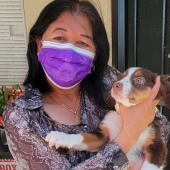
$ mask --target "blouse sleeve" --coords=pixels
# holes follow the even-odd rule
[[[72,169],[75,170],[110,170],[120,170],[129,165],[129,162],[127,158],[123,152],[120,148],[118,144],[113,141],[107,145],[106,146],[104,149],[99,152],[98,153],[97,155],[91,158],[80,164],[74,168]]]
[[[113,141],[107,145],[104,149],[99,152],[94,156],[80,164],[75,167],[72,167],[65,154],[62,154],[55,150],[49,147],[48,143],[30,127],[28,120],[20,114],[20,111],[11,105],[8,105],[5,109],[3,116],[3,121],[9,147],[12,155],[17,162],[20,167],[24,170],[35,170],[39,169],[44,170],[94,170],[115,169],[120,170],[124,166],[125,166],[129,163],[126,156],[118,145]]]
[[[45,141],[45,140],[40,137],[39,136],[29,132],[27,130],[19,128],[6,122],[5,125],[6,134],[9,148],[13,157],[17,162],[20,167],[24,170],[36,170],[40,169],[43,170],[63,170],[70,169],[70,164],[66,158],[65,159],[65,155],[62,155],[52,149],[48,147],[48,145]]]
[[[164,115],[157,109],[156,114],[156,115],[155,119],[158,120],[161,126],[162,134],[163,139],[165,143],[167,143],[169,139],[170,135],[170,123]]]

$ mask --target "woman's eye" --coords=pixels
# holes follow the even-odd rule
[[[64,37],[55,37],[54,39],[58,41],[64,41],[65,40]]]
[[[77,43],[81,46],[89,46],[84,42],[79,42]]]
[[[144,83],[142,79],[140,78],[136,78],[135,81],[136,85],[137,84],[143,85]]]

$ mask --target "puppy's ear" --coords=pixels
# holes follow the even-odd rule
[[[160,78],[161,84],[158,94],[156,98],[157,98],[163,101],[165,105],[169,110],[170,108],[170,82],[168,80],[168,76],[164,75],[161,75]]]
[[[115,110],[115,106],[116,102],[115,100],[111,95],[111,89],[109,89],[105,91],[104,94],[104,101],[106,109],[111,110]]]

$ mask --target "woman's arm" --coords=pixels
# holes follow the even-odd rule
[[[77,170],[103,170],[107,169],[112,170],[120,170],[124,167],[127,167],[129,164],[129,160],[128,162],[127,158],[124,153],[120,148],[118,144],[114,141],[111,141],[107,146],[106,144],[105,148],[98,152],[97,155],[93,157],[78,165],[78,166],[72,169]]]
[[[113,141],[109,144],[102,150],[96,155],[75,167],[72,167],[68,160],[66,159],[65,155],[63,155],[49,147],[47,142],[42,138],[23,129],[20,129],[8,123],[5,123],[6,134],[8,142],[8,145],[10,149],[12,155],[19,165],[23,170],[31,170],[35,169],[48,170],[83,170],[95,170],[93,169],[101,170],[109,168],[114,170],[115,168],[116,167],[120,169],[124,166],[128,165],[128,161],[125,155],[118,145],[114,142]]]
[[[44,138],[37,134],[33,128],[32,129],[27,118],[23,117],[19,110],[22,108],[18,109],[14,108],[14,103],[10,103],[6,108],[3,114],[4,127],[5,127],[8,144],[12,155],[22,169],[25,170],[41,169],[48,170],[79,170],[77,169],[86,170],[90,170],[96,169],[100,170],[105,169],[120,169],[129,163],[126,156],[117,144],[113,141],[98,153],[94,156],[73,168],[71,164],[67,159],[65,154],[61,154],[57,151],[50,148],[48,143],[46,142]]]
[[[45,141],[44,139],[37,135],[27,131],[26,129],[19,128],[6,122],[5,125],[6,134],[9,148],[13,157],[17,162],[20,167],[24,170],[39,170],[37,169],[46,170],[54,170],[71,169],[71,166],[69,162],[65,157],[65,155],[63,155],[56,151],[48,147],[48,145]]]

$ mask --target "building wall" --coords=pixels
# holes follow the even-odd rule
[[[28,34],[30,29],[36,20],[40,12],[48,3],[52,1],[53,0],[23,0],[24,10],[25,15],[26,33],[28,39]],[[111,11],[111,0],[88,0],[90,1],[96,6],[104,22],[108,36],[110,44],[110,48],[111,46]],[[111,65],[111,58],[110,56],[109,64]],[[111,57],[112,52],[111,50],[110,55]]]

